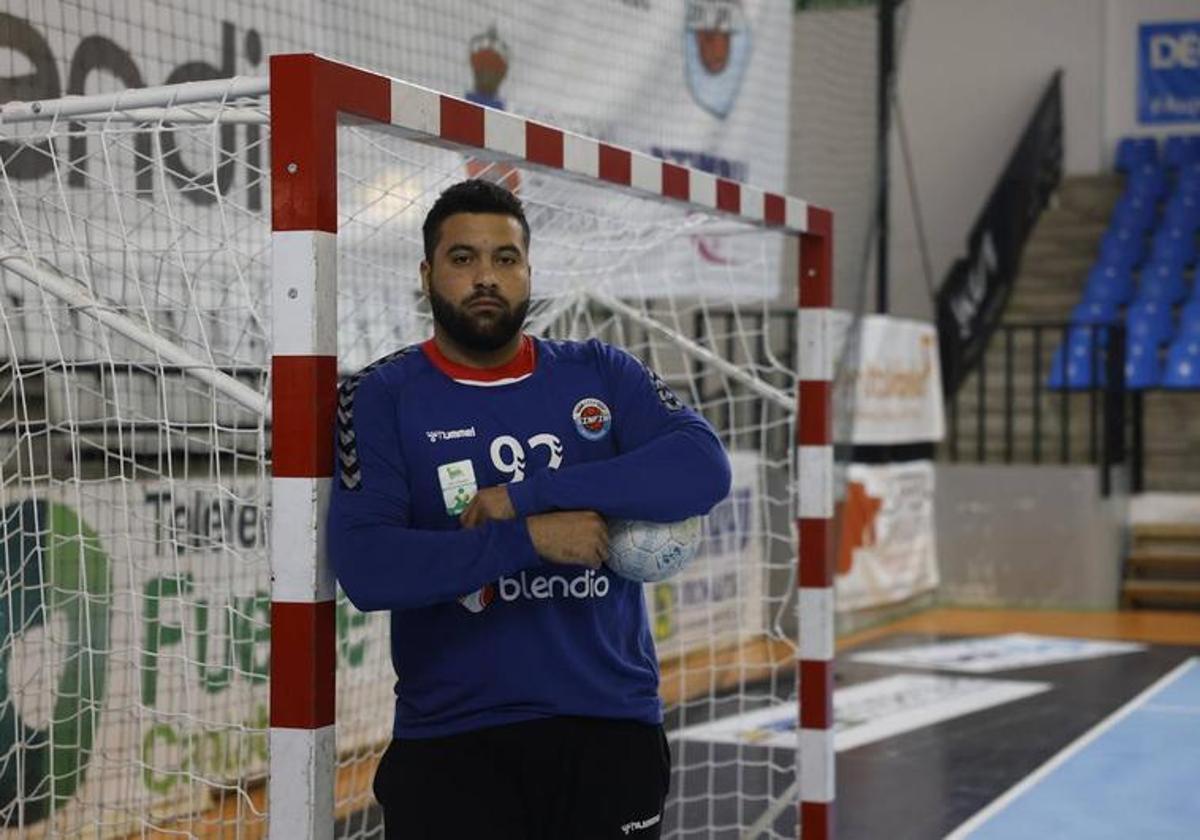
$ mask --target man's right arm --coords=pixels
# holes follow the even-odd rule
[[[352,410],[340,418],[336,432],[338,460],[327,522],[327,549],[340,583],[352,603],[361,610],[401,610],[449,602],[503,576],[541,564],[524,519],[487,523],[481,527],[464,530],[422,530],[411,527],[408,483],[396,416],[396,405],[380,372],[362,379],[353,395]]]

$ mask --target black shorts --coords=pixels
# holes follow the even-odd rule
[[[382,758],[374,780],[374,792],[383,809],[386,840],[598,840],[610,838],[649,840],[660,838],[663,809],[670,778],[670,752],[662,727],[631,721],[574,717],[555,717],[490,728],[447,737],[419,740],[393,740]]]

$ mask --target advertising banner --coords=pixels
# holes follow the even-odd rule
[[[837,610],[844,611],[879,606],[904,600],[918,593],[932,589],[939,583],[933,508],[935,476],[932,461],[914,461],[882,465],[848,464],[845,499],[837,504],[837,527],[839,531],[836,586]]]
[[[4,637],[0,645],[9,654],[0,687],[0,755],[24,755],[24,778],[18,780],[15,764],[0,765],[0,815],[20,807],[23,828],[0,831],[7,838],[52,827],[69,835],[121,836],[150,814],[162,817],[205,809],[213,785],[239,785],[267,774],[270,587],[266,548],[266,484],[251,477],[222,484],[195,482],[108,482],[42,489],[29,498],[6,497],[3,507]],[[337,603],[338,687],[338,747],[342,754],[390,738],[393,675],[387,643],[387,614],[360,614],[342,596]],[[105,803],[103,824],[95,825],[96,803]]]
[[[0,16],[0,100],[42,100],[213,78],[267,75],[269,55],[312,51],[693,168],[779,191],[785,189],[792,10],[790,4],[760,0],[688,0],[681,2],[554,0],[447,0],[434,5],[390,2],[274,4],[234,2],[185,9],[168,0],[135,0],[114,13],[105,3],[46,0]],[[189,178],[162,177],[133,154],[104,155],[105,176],[126,189],[135,184],[157,207],[172,202],[170,214],[138,212],[137,225],[102,247],[148,254],[143,271],[159,276],[154,250],[175,235],[176,217],[211,242],[227,236],[245,257],[244,265],[206,264],[203,280],[219,277],[219,290],[236,290],[238,308],[260,310],[266,302],[269,197],[262,178],[263,126],[223,125],[220,134],[220,172],[213,178],[207,166],[216,149],[186,147],[167,155]],[[671,234],[610,278],[603,290],[622,297],[655,297],[702,292],[772,299],[780,293],[781,236],[728,235],[674,220]],[[478,160],[440,170],[425,152],[382,164],[368,147],[358,151],[362,166],[340,196],[343,204],[386,219],[389,240],[417,241],[423,214],[452,179],[479,173]],[[613,195],[609,190],[543,184],[545,176],[529,175],[526,196],[541,195],[539,212],[532,215],[535,294],[547,295],[582,281],[566,270],[579,242],[555,244],[538,231],[578,223],[580,241],[616,235],[586,226],[594,208],[602,216]],[[101,172],[96,138],[71,140],[70,156],[79,168],[66,173],[67,210],[87,216],[86,185]],[[375,287],[419,289],[415,253],[400,264],[374,254],[344,261],[343,282],[355,287],[369,257],[392,267],[392,276],[369,276]],[[55,184],[55,167],[49,155],[13,154],[5,176],[28,185],[31,196]],[[88,283],[101,298],[139,313],[145,305],[129,278],[88,271]],[[657,203],[626,219],[621,239],[652,234],[665,215]],[[215,181],[220,194],[249,214],[231,231],[210,190],[179,187]],[[28,283],[9,283],[14,309],[41,301]],[[395,310],[365,313],[361,331],[382,329],[398,319]],[[245,338],[226,323],[224,340],[208,323],[204,340],[239,348]],[[213,322],[236,320],[230,301],[215,293]],[[70,277],[84,270],[56,251],[54,268]],[[167,297],[186,298],[170,273],[162,279]],[[405,187],[383,202],[380,189],[398,183]],[[729,288],[733,270],[750,279]],[[346,166],[356,151],[344,147],[340,161]],[[203,251],[207,243],[188,241],[185,248]],[[26,358],[49,351],[18,348]],[[85,351],[70,349],[67,358],[83,358]],[[46,226],[66,224],[54,216]]]
[[[853,655],[853,661],[898,667],[955,671],[976,674],[987,674],[1144,651],[1146,646],[1138,643],[1094,640],[1015,633],[981,638],[963,639],[908,647],[869,651]]]
[[[90,824],[97,803],[107,803],[99,836],[124,836],[148,813],[164,819],[205,810],[214,787],[242,787],[267,773],[270,630],[267,481],[248,476],[221,481],[87,482],[41,489],[30,495],[8,493],[0,510],[0,581],[8,595],[0,604],[1,648],[9,652],[0,683],[0,755],[25,755],[25,780],[0,764],[0,820],[19,807],[26,830],[50,826],[69,834]],[[700,553],[680,575],[644,589],[660,658],[723,647],[760,634],[765,626],[761,466],[755,453],[734,452],[732,493],[708,515]],[[385,743],[391,735],[394,681],[387,612],[359,613],[340,593],[336,606],[338,749],[341,756]]]
[[[897,674],[835,689],[833,698],[836,751],[845,751],[1048,691],[1052,685],[1044,682],[986,679],[925,674]],[[683,729],[676,737],[682,740],[787,749],[795,749],[797,744],[797,706],[794,701],[770,706]]]
[[[834,358],[842,358],[846,340],[854,340],[856,351],[836,380],[835,403],[835,441],[857,445],[904,444],[941,441],[945,433],[943,397],[936,328],[929,323],[876,315],[865,316],[855,325],[849,313],[837,312],[834,318]]]
[[[1147,124],[1200,122],[1200,19],[1188,21],[1144,23],[1138,27],[1138,121]]]

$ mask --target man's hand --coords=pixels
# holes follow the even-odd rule
[[[549,561],[560,564],[586,566],[593,569],[598,568],[608,557],[609,538],[606,521],[598,514],[591,511],[563,511],[529,516],[526,520],[531,539],[538,554]]]
[[[460,516],[460,521],[464,528],[472,528],[481,526],[488,521],[497,520],[509,520],[515,518],[516,513],[509,496],[506,484],[481,489],[474,497]]]

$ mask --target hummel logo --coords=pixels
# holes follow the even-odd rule
[[[426,431],[426,435],[431,443],[447,440],[453,440],[467,438],[473,438],[477,435],[474,426],[468,428],[449,430],[432,430]]]
[[[639,831],[653,826],[659,823],[661,819],[661,814],[657,814],[652,817],[644,820],[630,822],[621,826],[622,833],[627,836],[633,831]]]

